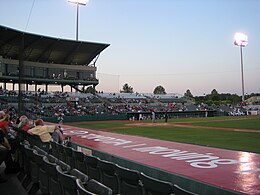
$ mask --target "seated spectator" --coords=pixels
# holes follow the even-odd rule
[[[58,126],[53,126],[55,125],[50,126],[48,125],[44,125],[44,123],[42,119],[39,119],[35,121],[35,124],[36,126],[32,128],[27,131],[28,133],[34,135],[38,135],[40,138],[42,142],[49,142],[52,138],[51,134],[58,135],[58,139],[59,139],[63,140],[63,136]],[[57,141],[57,142],[59,141],[55,140],[53,141]],[[56,140],[56,137],[55,138]]]
[[[3,132],[7,134],[9,131],[9,122],[10,116],[8,114],[4,114],[3,116],[2,114],[2,117],[0,121],[0,128]]]
[[[11,149],[9,144],[7,140],[2,132],[0,132],[0,166],[3,162],[4,161],[5,161],[7,154],[8,150],[10,150]],[[0,183],[3,183],[7,181],[7,179],[2,177],[0,174]]]
[[[19,120],[20,121],[17,127],[20,129],[25,130],[23,131],[27,131],[34,126],[30,125],[30,120],[24,115],[22,115]]]
[[[14,154],[16,150],[19,146],[19,142],[16,138],[17,134],[18,133],[9,127],[10,116],[7,114],[5,114],[3,118],[0,121],[0,130],[4,133],[6,138],[7,138],[9,143],[10,143],[11,147],[11,153]]]
[[[18,163],[14,162],[12,156],[12,149],[11,145],[6,137],[6,135],[1,129],[0,132],[0,166],[3,160],[5,163],[6,168],[5,171],[6,174],[13,173],[17,173],[20,169]],[[0,177],[0,181],[1,183],[1,179]]]

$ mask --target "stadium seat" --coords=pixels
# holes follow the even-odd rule
[[[173,194],[173,184],[169,182],[162,181],[148,176],[143,173],[141,173],[140,176],[141,181],[146,195],[169,195]]]
[[[34,152],[34,157],[36,162],[38,166],[39,172],[39,182],[37,186],[39,188],[34,188],[37,189],[41,189],[43,190],[42,192],[44,193],[43,187],[41,186],[47,186],[48,184],[48,179],[46,171],[45,172],[43,157],[47,155],[48,155],[48,153],[42,149],[38,148],[40,147],[35,146],[32,148],[36,149],[32,152]],[[34,194],[34,192],[32,188],[33,193],[31,194]],[[44,187],[46,188],[48,187]]]
[[[64,146],[63,145],[64,153],[66,158],[66,162],[69,166],[70,164],[70,167],[75,168],[75,160],[73,156],[73,151],[74,149],[70,147]]]
[[[118,179],[116,174],[115,165],[114,163],[102,160],[99,160],[98,163],[98,167],[100,171],[100,182],[113,190],[113,194],[118,194],[119,192],[119,186]]]
[[[63,170],[58,164],[56,167],[58,178],[60,184],[62,189],[63,195],[77,195],[77,190],[76,179],[78,179],[74,176],[69,174],[69,171],[65,170]]]
[[[51,162],[52,160],[45,156],[46,157],[43,157],[45,165],[45,169],[47,173],[49,181],[49,194],[52,195],[62,194],[62,190],[58,180],[57,169],[56,171],[56,166],[59,165],[62,169],[63,170],[69,171],[70,170],[70,166],[63,162],[58,160],[55,162]]]
[[[113,193],[113,191],[111,189],[97,181],[93,179],[89,180],[88,182],[84,182],[79,179],[76,179],[77,188],[79,193],[79,195],[94,195],[98,194],[99,195],[112,195]]]
[[[88,177],[88,176],[76,169],[68,170],[70,171],[64,170],[63,171],[59,165],[57,165],[56,168],[58,176],[59,181],[62,188],[63,194],[66,195],[77,195],[77,188],[76,179],[80,179],[83,182],[87,182],[89,178]]]
[[[64,151],[64,145],[56,143],[57,148],[58,152],[58,159],[64,162],[66,162],[66,157]]]
[[[58,158],[58,151],[56,142],[52,141],[50,141],[51,149],[51,154],[57,158]]]
[[[74,176],[78,179],[79,179],[83,182],[87,182],[89,179],[89,177],[87,175],[76,169],[72,169],[69,173]]]
[[[87,168],[87,174],[89,177],[98,181],[100,181],[100,174],[99,169],[97,165],[99,160],[100,159],[94,156],[86,155],[85,156],[85,160]]]
[[[35,194],[39,189],[40,174],[40,170],[43,166],[43,156],[47,155],[47,152],[46,152],[38,147],[36,146],[34,146],[33,149],[33,162],[35,162],[32,166],[32,161],[31,163],[32,173],[31,171],[32,184],[28,189],[28,194]]]
[[[77,188],[78,192],[79,195],[96,195],[96,193],[93,193],[87,190],[86,186],[86,182],[82,182],[80,179],[76,179]]]
[[[120,194],[129,195],[134,195],[132,194],[138,195],[142,195],[143,193],[142,184],[141,186],[140,178],[140,174],[138,171],[132,170],[116,165],[116,172],[118,176],[119,180],[119,184],[120,188],[119,187]]]
[[[20,171],[17,176],[17,177],[21,183],[26,176],[26,170],[27,169],[28,170],[28,166],[27,167],[27,168],[26,168],[25,157],[25,150],[24,148],[26,143],[28,146],[28,142],[24,141],[25,142],[20,142],[20,143],[17,154],[18,154],[18,162],[20,167]],[[27,170],[27,174],[28,172]]]
[[[75,161],[75,168],[84,173],[87,174],[87,169],[85,161],[85,157],[84,153],[76,150],[73,150],[73,157]]]
[[[176,184],[175,183],[173,187],[174,189],[173,190],[175,195],[197,195],[197,194],[190,191],[186,190],[182,188]]]
[[[101,195],[111,195],[113,194],[112,189],[111,189],[108,187],[99,182],[94,179],[92,179],[88,181],[87,184],[87,190],[94,193]]]
[[[35,161],[33,159],[33,148],[30,147],[30,145],[24,145],[25,157],[25,169],[27,169],[26,172],[26,176],[22,182],[22,184],[25,189],[30,185],[33,185],[31,184],[32,180],[32,176],[35,180],[35,178],[38,178],[37,165]]]
[[[27,134],[27,137],[29,142],[31,146],[37,146],[42,149],[46,151],[47,152],[49,152],[50,144],[49,142],[42,142],[39,136],[37,135],[33,135]]]
[[[54,168],[56,166],[56,162],[59,160],[57,158],[49,154],[43,157],[44,169],[44,170],[46,174],[46,178],[43,174],[42,177],[41,179],[40,177],[40,189],[43,194],[49,194],[49,187],[51,175],[51,173],[49,172],[51,168],[48,169],[49,165],[52,164]]]

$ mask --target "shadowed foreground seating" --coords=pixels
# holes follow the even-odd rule
[[[118,179],[116,173],[115,165],[114,163],[102,160],[100,160],[98,161],[98,165],[100,172],[100,179],[101,183],[105,185],[113,190],[113,194],[118,194],[119,192],[119,186]]]
[[[32,177],[34,178],[38,178],[37,166],[35,161],[33,159],[33,148],[30,147],[30,145],[24,145],[24,155],[25,153],[24,161],[25,159],[24,164],[26,176],[22,181],[22,184],[25,189],[31,185],[32,185]]]
[[[142,184],[141,186],[140,178],[140,174],[138,171],[132,170],[116,165],[116,172],[118,176],[119,180],[120,190],[120,194],[129,195],[142,195],[143,193]]]
[[[70,147],[64,146],[63,147],[66,160],[66,163],[71,167],[75,167],[75,160],[73,156],[73,150],[75,150]]]
[[[51,149],[51,153],[54,157],[58,158],[59,156],[58,157],[58,152],[57,143],[53,141],[50,141]]]
[[[175,184],[174,187],[174,194],[177,195],[197,195],[197,194],[184,189],[179,186]]]
[[[56,166],[59,165],[63,171],[68,171],[70,170],[70,166],[63,162],[58,160],[55,162],[50,162],[50,160],[45,156],[44,158],[43,156],[44,162],[44,164],[46,172],[48,176],[49,184],[49,194],[52,195],[57,195],[62,194],[62,190],[60,184],[58,180],[57,169],[56,171]]]
[[[98,166],[97,167],[98,162],[100,159],[94,156],[86,155],[85,156],[85,160],[87,167],[87,174],[89,177],[98,181],[100,181],[100,174]]]
[[[169,195],[173,194],[173,184],[168,182],[162,181],[148,176],[143,173],[141,173],[140,176],[141,181],[143,185],[144,190],[146,195]]]
[[[79,179],[76,180],[77,187],[79,194],[80,195],[97,195],[95,194],[102,195],[112,195],[113,193],[113,191],[109,188],[97,181],[93,179],[92,179],[87,182],[83,182]]]
[[[88,180],[88,176],[79,171],[75,169],[69,171],[65,170],[62,170],[60,166],[58,165],[57,164],[56,168],[58,176],[59,181],[62,188],[63,194],[64,195],[78,195],[77,185],[76,183],[76,179],[80,179],[83,182],[87,182]]]
[[[64,162],[66,162],[66,157],[64,151],[64,146],[62,144],[56,143],[57,150],[58,154],[58,159]]]
[[[61,167],[57,165],[56,167],[58,178],[60,184],[62,189],[63,195],[77,195],[77,194],[76,177],[72,175],[69,175],[67,170],[62,170],[62,168]]]
[[[36,164],[33,163],[34,164],[32,167],[32,162],[31,163],[32,172],[31,176],[32,180],[32,187],[31,185],[28,189],[28,193],[29,195],[32,194],[32,195],[36,193],[39,189],[39,184],[40,180],[41,170],[43,173],[43,156],[47,155],[47,152],[40,148],[36,146],[34,146],[33,149],[33,160]]]
[[[87,170],[85,162],[85,157],[84,153],[76,150],[73,150],[73,157],[75,161],[75,168],[84,173],[87,174]]]

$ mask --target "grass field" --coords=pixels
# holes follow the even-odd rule
[[[81,123],[71,123],[70,125],[96,130],[109,131],[109,132],[142,136],[157,139],[200,145],[222,148],[260,153],[260,116],[241,116],[239,117],[220,117],[198,118],[170,119],[167,124],[160,120],[156,121],[156,123],[151,123],[151,121],[101,121]]]

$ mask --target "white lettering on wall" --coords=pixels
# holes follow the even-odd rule
[[[155,146],[139,147],[141,146],[145,146],[148,144],[144,143],[135,143],[132,141],[125,140],[123,139],[119,139],[112,137],[105,136],[92,133],[90,133],[87,131],[69,130],[71,131],[66,132],[66,135],[74,135],[79,138],[92,140],[96,142],[101,142],[105,144],[110,144],[116,146],[120,146],[123,148],[129,148],[134,151],[138,152],[147,153],[151,155],[160,155],[161,157],[168,158],[175,160],[182,161],[189,163],[191,167],[201,168],[203,169],[216,168],[220,165],[225,165],[241,163],[239,161],[231,159],[221,159],[220,157],[216,156],[215,156],[211,153],[207,153],[203,154],[199,153],[186,151],[182,151],[178,149],[169,148],[160,146]]]

